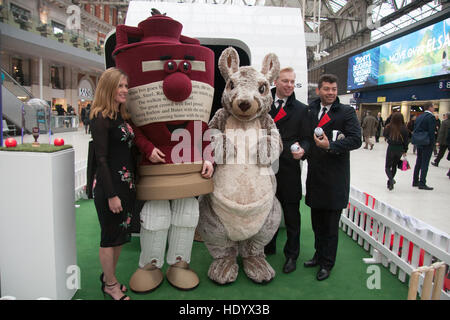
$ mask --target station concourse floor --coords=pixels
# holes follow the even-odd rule
[[[384,138],[380,138],[380,142],[375,144],[373,150],[363,148],[364,144],[357,150],[351,151],[351,185],[360,191],[368,193],[376,199],[398,209],[405,215],[412,216],[444,234],[450,235],[450,180],[447,175],[450,165],[446,153],[440,162],[439,167],[435,167],[430,163],[427,179],[427,184],[435,189],[428,191],[412,187],[412,179],[416,156],[413,152],[413,145],[409,145],[407,156],[411,169],[405,172],[398,170],[395,177],[396,183],[392,192],[387,189],[387,179],[384,169],[385,157],[387,146]],[[75,153],[75,162],[87,160],[88,142],[91,138],[90,134],[85,134],[84,128],[80,127],[76,132],[55,133],[52,137],[52,142],[55,137],[62,137],[66,144],[74,145]],[[305,160],[303,166],[302,179],[304,184],[306,177],[307,164]],[[39,137],[39,142],[48,144],[48,135],[44,134]],[[31,135],[26,135],[23,142],[30,142],[35,141]],[[20,137],[16,137],[19,144]],[[433,155],[431,161],[435,160]]]

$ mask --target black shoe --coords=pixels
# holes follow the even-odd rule
[[[320,281],[324,280],[328,278],[330,274],[330,270],[324,269],[326,268],[321,268],[318,272],[316,277],[318,281]]]
[[[433,166],[438,167],[438,163],[434,162],[431,162],[431,163]]]
[[[430,187],[426,185],[419,185],[418,188],[422,190],[432,190],[435,188],[431,187]]]
[[[312,259],[305,262],[304,263],[304,267],[308,268],[317,266],[318,264],[318,262],[316,257],[313,257]]]
[[[387,184],[387,188],[390,190],[394,190],[393,189],[394,182],[392,180],[388,180]]]
[[[287,259],[283,267],[283,273],[290,273],[296,270],[296,260],[292,258],[287,258]]]
[[[413,182],[412,185],[414,187],[418,187],[419,186],[419,182]]]

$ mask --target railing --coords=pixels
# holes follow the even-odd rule
[[[22,85],[13,78],[7,71],[2,68],[0,68],[2,75],[2,77],[4,77],[2,84],[5,87],[19,99],[23,102],[25,102],[33,98],[33,94]]]
[[[75,201],[79,200],[83,198],[87,198],[87,196],[85,190],[86,183],[87,179],[87,162],[88,161],[84,160],[83,161],[79,161],[75,163]]]
[[[103,48],[97,44],[96,41],[76,32],[66,31],[55,33],[51,25],[41,23],[38,16],[20,16],[15,14],[5,6],[0,6],[0,22],[6,23],[26,31],[32,32],[40,35],[71,46],[83,49],[87,51],[94,52],[99,55],[104,55]]]
[[[371,196],[352,187],[350,193],[349,207],[343,211],[341,218],[341,226],[343,231],[367,251],[369,251],[373,258],[363,260],[367,263],[382,263],[392,274],[397,275],[400,281],[405,282],[414,270],[421,266],[428,266],[437,261],[442,261],[446,264],[447,271],[450,264],[450,239],[448,235],[427,225],[419,220],[404,214],[399,210],[394,208],[389,205],[377,200]],[[447,290],[441,290],[441,299],[450,300],[450,296]],[[420,277],[419,294],[421,294],[424,277]]]

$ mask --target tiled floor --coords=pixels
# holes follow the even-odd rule
[[[403,214],[411,216],[445,233],[450,235],[450,209],[449,205],[450,193],[450,180],[446,175],[450,166],[450,162],[446,160],[446,154],[441,161],[439,167],[435,167],[430,164],[427,179],[427,185],[434,187],[433,191],[420,190],[411,186],[412,182],[413,168],[415,164],[415,156],[412,152],[412,144],[409,149],[408,159],[412,168],[406,172],[398,171],[395,178],[396,182],[394,189],[390,192],[386,186],[387,179],[384,170],[385,157],[387,145],[381,138],[379,143],[371,150],[361,148],[351,152],[351,185],[357,189],[367,193],[379,200],[401,210]],[[82,161],[87,159],[88,143],[90,135],[84,133],[84,128],[80,128],[77,132],[55,134],[54,137],[62,137],[66,144],[74,145],[75,153],[75,161]],[[48,141],[48,135],[42,135],[38,140],[43,143]],[[30,134],[24,137],[24,142],[30,142],[34,139]],[[302,164],[305,169],[302,175],[303,181],[306,176],[306,163]],[[18,140],[20,144],[20,136]]]

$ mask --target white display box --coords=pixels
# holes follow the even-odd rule
[[[79,275],[76,257],[76,228],[74,200],[74,149],[70,148],[62,151],[51,153],[0,151],[0,297],[11,296],[17,299],[34,299],[45,298],[62,300],[71,299],[74,295],[77,289]]]

